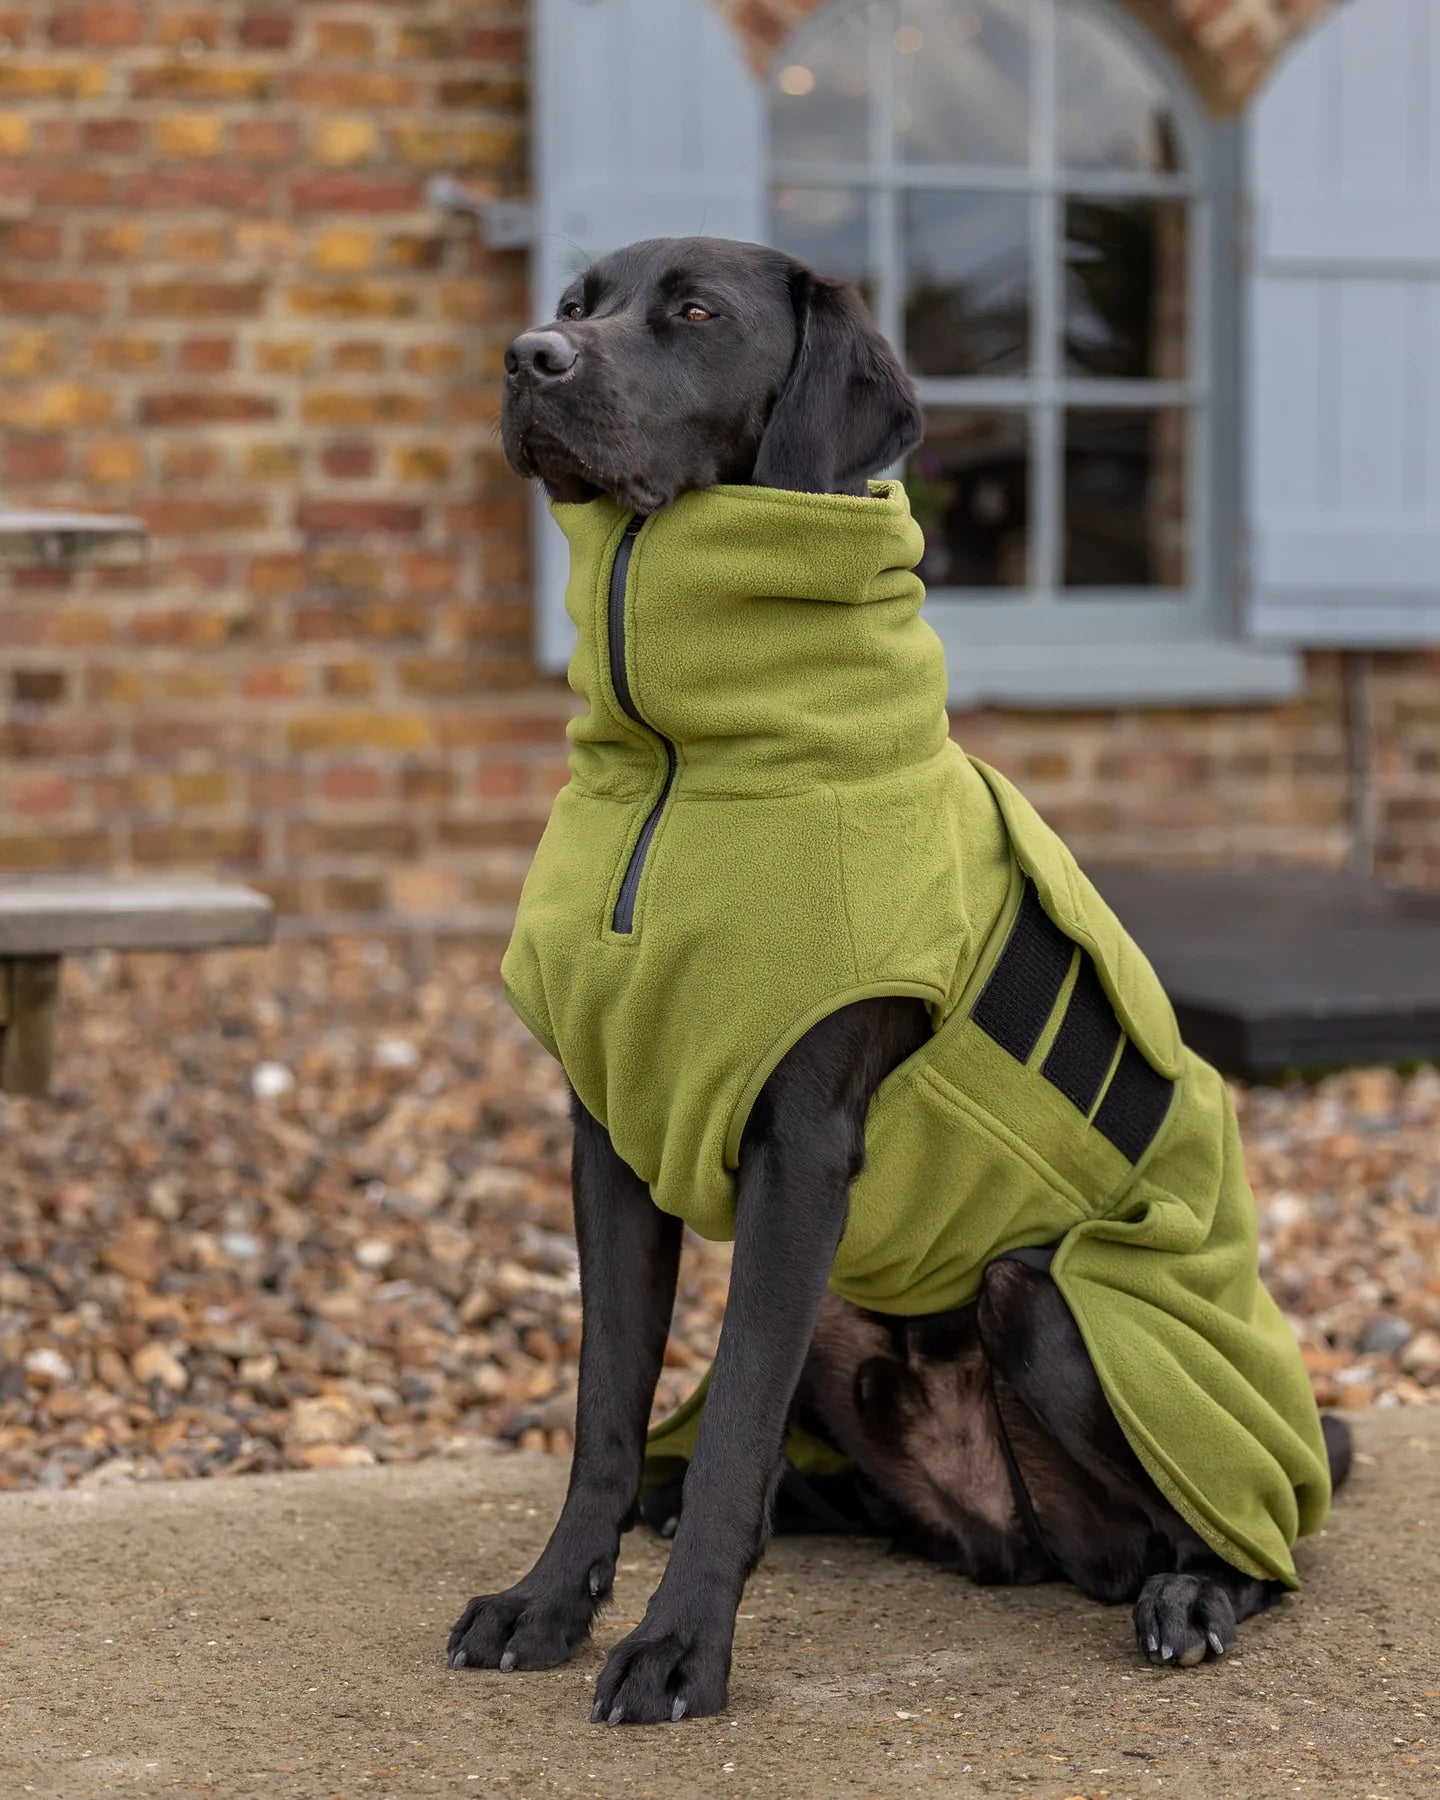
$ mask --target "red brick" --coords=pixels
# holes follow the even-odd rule
[[[8,783],[7,798],[10,811],[21,816],[43,816],[60,814],[72,809],[76,801],[77,789],[74,779],[66,773],[38,772],[16,776]]]
[[[114,747],[115,731],[111,721],[96,718],[38,714],[27,719],[13,721],[8,741],[9,754],[16,759],[54,762],[72,758],[84,760],[106,754]]]
[[[14,701],[23,704],[52,704],[64,699],[66,690],[66,677],[62,670],[43,668],[25,668],[11,671],[11,691]]]
[[[286,662],[263,662],[252,666],[246,673],[243,686],[246,698],[268,701],[291,699],[306,694],[310,689],[310,672],[304,665]]]
[[[207,423],[236,423],[273,419],[279,410],[274,396],[240,392],[228,392],[207,388],[146,394],[141,402],[140,413],[143,424],[162,426]]]
[[[299,212],[340,212],[387,213],[416,210],[424,204],[423,183],[414,176],[373,176],[341,171],[329,172],[309,172],[292,177],[289,193],[293,204]]]
[[[323,799],[338,803],[374,802],[383,798],[388,787],[385,771],[377,765],[361,764],[357,765],[339,765],[325,769],[321,774],[320,789]]]
[[[109,296],[103,282],[79,277],[57,278],[0,277],[0,316],[44,316],[67,315],[85,318],[99,318],[106,310]]]
[[[228,337],[206,337],[184,340],[179,347],[177,361],[180,368],[189,373],[211,373],[226,372],[233,367],[235,359],[235,340]]]
[[[263,215],[272,208],[270,176],[243,169],[188,164],[170,167],[153,166],[116,176],[114,184],[117,203],[130,208],[142,210],[216,208],[243,214]]]
[[[264,118],[235,120],[230,127],[230,147],[233,161],[270,164],[294,164],[300,153],[300,135],[297,127],[289,121]]]
[[[60,259],[64,249],[64,235],[60,223],[22,220],[4,227],[4,254],[7,259],[26,262],[52,262]]]
[[[242,47],[255,50],[283,50],[291,47],[295,32],[295,19],[286,13],[249,13],[238,23],[237,38]]]
[[[126,116],[107,119],[91,119],[82,122],[82,145],[86,152],[104,154],[136,154],[142,150],[145,139],[145,127],[141,121]]]
[[[210,497],[170,496],[138,500],[134,507],[154,534],[163,536],[260,529],[268,523],[268,510],[263,499],[241,495],[232,497]]]
[[[43,166],[35,172],[31,186],[31,195],[37,208],[52,209],[98,208],[110,205],[113,199],[113,179],[106,171],[87,168],[56,168]]]
[[[67,471],[69,440],[63,436],[29,438],[13,437],[3,444],[3,468],[5,480],[11,484],[24,485],[62,480]]]
[[[131,291],[130,310],[137,317],[162,317],[249,318],[259,316],[268,289],[265,282],[167,281],[136,284]]]
[[[418,505],[380,499],[358,500],[339,500],[310,498],[300,500],[296,510],[296,526],[303,532],[326,533],[364,533],[377,532],[412,534],[421,530],[424,520],[424,509]]]
[[[373,444],[348,442],[328,445],[322,452],[321,466],[325,474],[338,479],[367,478],[375,472],[376,456]]]
[[[105,0],[101,3],[61,8],[52,17],[49,29],[50,41],[58,47],[74,49],[94,47],[116,49],[130,48],[142,42],[143,20],[140,6],[114,0]]]

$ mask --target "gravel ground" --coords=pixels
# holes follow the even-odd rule
[[[566,1452],[580,1320],[568,1218],[566,1105],[558,1074],[509,1013],[481,951],[354,940],[200,957],[103,958],[67,966],[56,1095],[49,1103],[0,1099],[0,1490],[419,1460],[495,1441]],[[1266,1275],[1297,1329],[1321,1402],[1356,1409],[1440,1400],[1440,1073],[1361,1070],[1306,1086],[1237,1094],[1261,1211]],[[725,1293],[726,1250],[690,1245],[658,1406],[663,1411],[691,1386],[712,1349]]]

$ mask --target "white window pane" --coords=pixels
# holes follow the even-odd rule
[[[1031,199],[1026,195],[914,190],[904,195],[905,319],[905,357],[910,371],[926,377],[996,376],[1026,373],[1030,365]]]
[[[1033,0],[897,0],[892,41],[896,89],[896,133],[901,158],[912,163],[1024,166],[1030,162]]]
[[[1181,165],[1176,122],[1163,85],[1108,21],[1080,6],[1062,7],[1059,20],[1058,129],[1059,160],[1064,167],[1165,173],[1178,171]]]
[[[1188,581],[1187,477],[1190,416],[1183,408],[1105,409],[1072,409],[1065,414],[1064,485],[1064,583],[1067,588],[1180,589]]]
[[[905,480],[912,508],[926,535],[926,551],[918,572],[930,587],[1023,589],[1031,579],[1029,563],[1029,514],[1030,472],[1028,416],[1024,411],[936,407],[927,410],[924,442],[910,457]]]
[[[781,162],[845,161],[859,164],[870,159],[871,68],[869,6],[844,3],[828,6],[813,27],[802,31],[782,49],[770,81],[770,119],[772,155]]]
[[[1188,303],[1187,205],[1184,201],[1135,197],[1071,197],[1064,204],[1064,360],[1069,373],[1115,379],[1182,379],[1187,375]]]

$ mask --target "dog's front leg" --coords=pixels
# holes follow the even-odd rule
[[[744,1584],[763,1549],[780,1468],[787,1419],[845,1220],[849,1185],[858,1166],[866,1091],[857,1109],[848,1081],[820,1083],[802,1045],[778,1069],[760,1098],[741,1152],[734,1258],[722,1333],[668,1567],[638,1628],[614,1649],[598,1682],[592,1718],[610,1723],[667,1721],[720,1711],[726,1702],[734,1621]]]
[[[620,1539],[633,1514],[641,1470],[645,1432],[674,1302],[682,1223],[656,1208],[646,1187],[615,1152],[608,1134],[576,1099],[572,1180],[582,1299],[582,1334],[574,1457],[565,1505],[551,1538],[531,1572],[510,1590],[473,1599],[449,1636],[450,1666],[537,1670],[565,1662],[584,1640],[597,1607],[610,1595]]]

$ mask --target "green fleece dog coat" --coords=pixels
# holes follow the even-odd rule
[[[949,740],[942,648],[919,614],[921,534],[899,483],[875,483],[867,499],[723,485],[687,495],[643,522],[607,499],[552,509],[572,547],[567,606],[579,633],[569,680],[588,705],[570,725],[570,770],[527,879],[502,973],[514,1005],[660,1206],[712,1240],[733,1237],[737,1161],[746,1118],[769,1073],[811,1025],[847,1003],[882,994],[916,996],[928,1005],[934,1036],[881,1084],[867,1115],[867,1166],[855,1183],[830,1285],[849,1301],[895,1315],[931,1314],[973,1299],[988,1261],[1014,1247],[1059,1244],[1051,1266],[1124,1433],[1160,1490],[1219,1554],[1243,1571],[1296,1585],[1290,1546],[1325,1520],[1329,1469],[1313,1397],[1293,1336],[1258,1276],[1256,1215],[1228,1093],[1218,1073],[1182,1045],[1172,1009],[1152,969],[1058,838],[1004,778]],[[649,1471],[689,1454],[695,1404],[651,1434]]]

